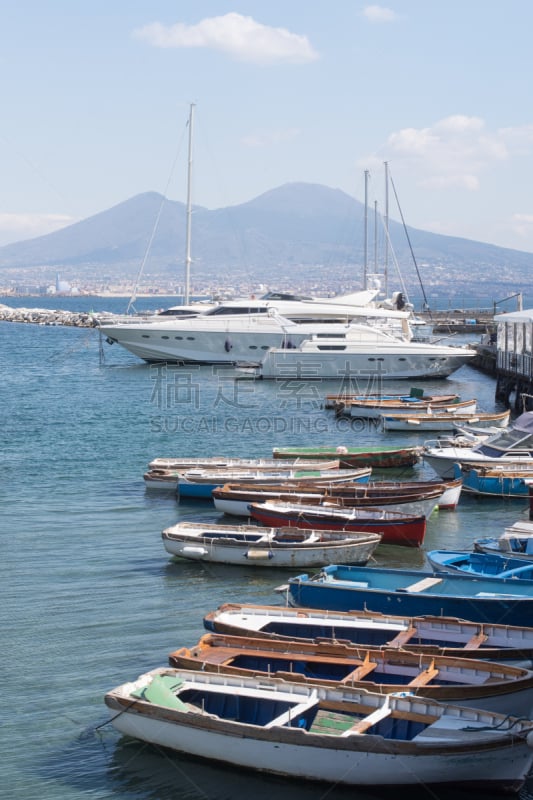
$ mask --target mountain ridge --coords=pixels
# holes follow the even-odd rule
[[[289,277],[300,280],[307,277],[314,283],[327,277],[324,273],[335,272],[336,288],[354,284],[354,275],[358,273],[360,285],[365,264],[369,274],[378,263],[377,255],[384,252],[386,231],[377,215],[367,215],[367,254],[364,245],[365,205],[339,189],[299,182],[285,184],[238,205],[212,210],[195,204],[192,217],[192,251],[194,279],[204,283],[221,276],[233,282],[244,278],[264,282],[267,270],[269,278]],[[143,263],[146,275],[172,277],[179,281],[185,258],[186,206],[150,190],[53,233],[0,247],[0,277],[20,269],[60,270],[65,279],[84,272],[130,275],[136,274]],[[478,273],[486,275],[493,270],[497,285],[519,286],[529,278],[533,264],[533,254],[458,237],[436,234],[403,225],[391,217],[388,226],[392,255],[389,269],[398,269],[405,280],[418,280],[418,274],[462,282]]]

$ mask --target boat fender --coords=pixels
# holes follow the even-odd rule
[[[195,558],[201,558],[208,554],[208,550],[203,547],[185,546],[181,551],[184,557]]]
[[[529,731],[529,732],[526,737],[526,742],[529,747],[533,749],[533,731]]]
[[[343,446],[337,446],[336,449],[336,453],[339,454],[347,454],[348,452],[348,451],[347,447]]]
[[[255,549],[251,548],[243,555],[248,559],[254,560],[271,559],[274,557],[274,553],[272,551],[263,549]]]
[[[228,339],[225,340],[224,348],[226,352],[230,352],[232,348],[232,344],[230,340]]]

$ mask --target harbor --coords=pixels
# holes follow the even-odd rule
[[[146,491],[142,475],[155,457],[226,455],[271,457],[273,447],[321,443],[347,447],[354,445],[423,445],[428,433],[381,432],[371,421],[339,418],[325,406],[325,396],[340,388],[335,380],[317,384],[235,382],[229,370],[193,365],[180,369],[143,364],[120,348],[111,348],[104,363],[99,360],[97,331],[65,326],[2,323],[6,357],[3,396],[6,422],[1,509],[7,535],[2,568],[6,627],[5,650],[13,654],[8,665],[9,704],[4,785],[11,796],[38,796],[42,800],[76,800],[95,790],[103,796],[173,797],[180,793],[201,800],[207,795],[243,798],[254,792],[260,799],[280,790],[280,778],[238,772],[160,752],[114,733],[102,698],[109,689],[167,662],[169,653],[181,646],[193,646],[203,633],[203,616],[222,603],[281,603],[275,588],[288,580],[287,570],[172,560],[162,545],[161,532],[181,521],[214,521],[220,515],[203,500],[177,500],[174,493]],[[372,565],[422,570],[427,568],[425,553],[432,549],[468,549],[479,535],[499,535],[507,527],[529,516],[527,498],[481,498],[464,495],[455,510],[440,510],[429,516],[423,548],[382,545],[374,553]],[[476,397],[481,410],[494,411],[495,379],[467,364],[447,379],[424,382],[425,393]],[[379,473],[382,478],[421,480],[436,476],[423,462]],[[27,681],[27,690],[21,693],[20,664],[34,662],[36,654],[47,681]],[[297,782],[293,791],[300,800],[318,800],[324,790]],[[457,798],[457,791],[442,789],[435,794],[441,800]],[[36,718],[46,726],[46,737],[34,735]],[[406,392],[405,382],[391,382],[390,391]],[[353,790],[336,788],[336,797],[353,797]],[[520,795],[525,800],[531,796],[527,783]],[[360,798],[377,794],[358,790]]]

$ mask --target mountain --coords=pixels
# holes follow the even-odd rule
[[[342,191],[315,184],[291,183],[269,191],[243,204],[215,210],[195,206],[192,219],[192,258],[191,281],[196,287],[223,281],[234,283],[245,280],[260,282],[290,278],[293,282],[306,280],[314,285],[330,283],[335,291],[361,283],[364,260],[364,205]],[[0,279],[19,270],[59,271],[65,280],[103,276],[112,281],[117,277],[136,277],[142,264],[145,277],[182,280],[185,255],[186,206],[182,203],[168,200],[153,191],[136,196],[107,210],[53,233],[0,248]],[[417,283],[419,275],[429,287],[454,281],[461,287],[467,281],[475,285],[479,276],[485,284],[492,274],[495,291],[519,290],[529,278],[533,264],[533,254],[460,238],[435,234],[404,226],[391,218],[388,229],[393,252],[389,257],[389,273],[396,275],[397,264],[404,280]],[[374,262],[383,262],[385,231],[372,214],[368,214],[367,233],[367,271],[372,273]]]

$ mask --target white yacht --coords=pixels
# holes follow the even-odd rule
[[[475,356],[475,350],[465,346],[449,346],[410,341],[393,336],[373,325],[352,323],[343,331],[317,332],[297,346],[290,347],[284,346],[269,349],[259,366],[255,368],[256,378],[273,378],[330,379],[351,376],[369,377],[378,375],[382,379],[404,379],[445,378]]]
[[[353,320],[383,328],[399,337],[404,343],[413,337],[409,324],[410,312],[378,308],[371,304],[361,305],[361,293],[326,299],[306,298],[295,295],[279,295],[266,298],[226,301],[197,316],[182,318],[169,316],[151,320],[133,319],[127,322],[102,321],[98,327],[108,343],[117,343],[146,362],[193,363],[260,364],[271,347],[294,348],[315,334],[325,336],[345,336]],[[352,304],[349,298],[355,298],[360,304]]]

